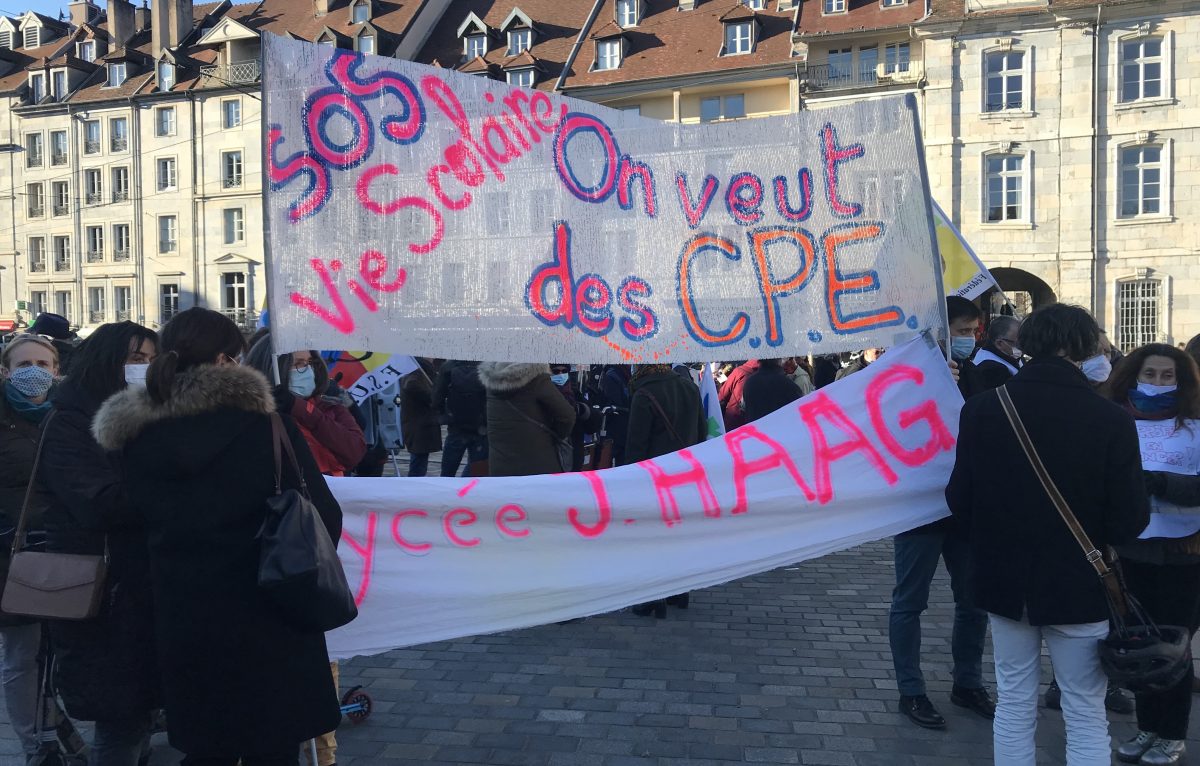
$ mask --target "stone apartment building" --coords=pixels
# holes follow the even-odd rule
[[[220,308],[249,323],[264,294],[261,236],[261,164],[257,48],[262,31],[419,61],[684,123],[752,118],[908,92],[918,99],[934,197],[952,217],[1016,303],[1025,308],[1060,299],[1089,306],[1124,348],[1152,340],[1179,342],[1200,331],[1200,45],[1200,5],[1186,0],[439,0],[387,3],[376,0],[265,0],[259,4],[190,6],[183,0],[167,0],[150,11],[112,0],[106,10],[76,2],[68,25],[32,14],[0,23],[0,144],[8,148],[13,230],[0,234],[0,315],[9,316],[16,301],[65,311],[81,326],[126,315],[155,324],[194,302]],[[857,191],[866,206],[885,209],[897,190],[884,183]],[[30,164],[40,145],[43,164]]]

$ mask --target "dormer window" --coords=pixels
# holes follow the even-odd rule
[[[484,56],[488,52],[486,35],[480,34],[475,34],[465,37],[464,51],[467,60],[472,60],[478,57]]]
[[[29,80],[31,103],[36,104],[41,102],[46,97],[46,79],[44,73],[31,73]]]
[[[370,20],[371,15],[369,2],[359,2],[352,6],[351,14],[352,18],[350,23],[355,24],[365,23]]]
[[[323,46],[332,48],[337,46],[335,40],[327,36],[317,41],[317,44]]]
[[[52,85],[53,83],[52,95],[54,99],[59,101],[64,100],[67,94],[67,74],[65,70],[57,70],[52,73]]]
[[[41,27],[37,26],[31,26],[23,31],[23,47],[27,49],[37,48],[40,44],[40,39]]]
[[[619,69],[622,57],[622,44],[619,38],[603,40],[597,42],[596,71],[605,71]]]
[[[765,10],[766,6],[767,0],[743,0],[745,6],[753,10]]]
[[[376,37],[374,34],[366,33],[358,36],[358,52],[367,55],[374,55],[376,52]]]
[[[175,65],[165,61],[158,64],[157,75],[158,83],[160,91],[169,91],[175,85]]]
[[[115,62],[107,64],[107,87],[117,87],[121,85],[126,81],[126,62]]]
[[[2,30],[0,33],[0,48],[7,49],[12,49],[13,45],[13,33],[9,30]]]
[[[521,69],[511,70],[506,73],[508,84],[515,86],[522,87],[532,88],[535,82],[535,70],[531,68],[525,68]]]
[[[515,56],[531,48],[532,40],[532,29],[515,29],[508,32],[508,45],[507,56]]]
[[[95,41],[86,41],[78,43],[77,48],[77,57],[81,60],[87,62],[94,62],[96,57],[96,45]]]
[[[739,55],[751,53],[753,48],[753,22],[749,21],[733,22],[725,24],[725,46],[724,55]]]
[[[632,27],[637,26],[639,19],[639,0],[617,0],[616,9],[616,22],[622,27]]]

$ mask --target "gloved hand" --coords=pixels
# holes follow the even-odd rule
[[[1167,478],[1165,474],[1161,472],[1143,471],[1147,494],[1154,496],[1162,496],[1167,491]]]
[[[295,399],[295,395],[286,387],[282,386],[278,386],[273,391],[276,407],[276,411],[282,414],[290,414],[294,405]]]

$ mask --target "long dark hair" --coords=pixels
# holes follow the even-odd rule
[[[1186,419],[1200,419],[1200,370],[1190,355],[1170,345],[1154,343],[1141,346],[1119,361],[1106,384],[1105,395],[1113,401],[1124,405],[1128,400],[1130,391],[1137,386],[1137,379],[1147,358],[1154,356],[1166,357],[1174,361],[1176,372],[1176,386],[1175,396],[1179,409],[1176,425],[1183,427]]]
[[[253,341],[245,357],[244,364],[258,370],[273,384],[277,372],[280,388],[288,389],[293,368],[294,353],[275,355],[269,331],[261,329],[252,336]],[[320,396],[325,394],[329,381],[328,368],[319,352],[315,350],[309,350],[310,364],[314,371],[315,388],[314,395]]]
[[[233,360],[245,351],[245,339],[236,324],[221,313],[196,306],[179,313],[168,322],[161,334],[160,354],[151,364],[147,372],[147,391],[154,402],[161,404],[171,400],[175,375],[201,365],[215,364],[222,354]]]
[[[148,328],[129,321],[101,325],[72,353],[66,374],[72,385],[87,393],[97,401],[103,401],[126,387],[124,368],[130,353],[140,347],[144,341],[149,340],[158,346],[158,334]]]

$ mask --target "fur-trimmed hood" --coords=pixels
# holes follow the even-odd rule
[[[244,366],[202,365],[177,374],[173,386],[173,395],[167,403],[159,404],[152,401],[147,391],[141,388],[128,388],[108,399],[100,408],[92,424],[92,434],[103,449],[112,451],[120,450],[152,424],[164,420],[208,413],[224,409],[233,409],[268,415],[276,410],[270,384],[258,371]]]
[[[509,392],[518,390],[529,384],[541,374],[550,375],[550,368],[549,364],[497,362],[481,362],[478,371],[480,379],[485,387],[490,391],[497,392]]]

